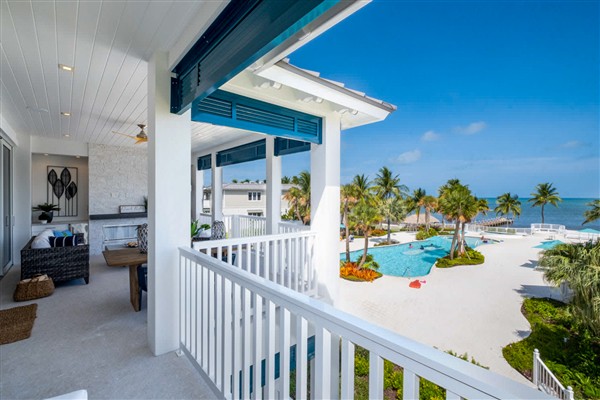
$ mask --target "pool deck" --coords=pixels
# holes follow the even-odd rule
[[[530,236],[485,235],[503,242],[477,247],[486,258],[485,264],[477,266],[463,266],[446,269],[432,268],[430,274],[421,278],[409,278],[385,276],[371,283],[359,283],[341,280],[340,289],[340,301],[335,305],[341,309],[420,342],[445,350],[452,350],[460,354],[466,353],[494,371],[522,383],[531,383],[511,367],[502,356],[502,347],[530,335],[530,325],[520,311],[524,297],[549,297],[561,299],[560,291],[544,282],[542,271],[535,269],[541,249],[533,248],[550,237],[547,233]],[[395,233],[392,237],[402,243],[414,241],[414,233]],[[409,282],[415,279],[426,280],[420,289],[409,288]],[[364,239],[356,239],[351,244],[351,250],[363,249]],[[340,252],[345,251],[345,241],[340,241]],[[370,246],[386,237],[370,240]]]

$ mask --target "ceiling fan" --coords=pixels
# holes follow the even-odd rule
[[[112,133],[117,134],[131,138],[136,140],[135,144],[137,144],[144,143],[148,141],[148,138],[146,133],[144,130],[146,126],[145,124],[138,124],[136,125],[140,128],[140,132],[136,135],[135,136],[115,131],[112,131]]]

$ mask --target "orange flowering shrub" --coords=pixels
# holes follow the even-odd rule
[[[376,271],[366,268],[359,269],[356,262],[349,262],[342,265],[340,269],[340,277],[350,280],[359,281],[366,281],[371,282],[378,278],[382,275]]]

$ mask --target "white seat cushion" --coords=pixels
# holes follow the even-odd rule
[[[49,237],[53,237],[54,235],[53,231],[50,229],[46,229],[36,236],[31,245],[31,248],[35,249],[46,248],[50,248],[51,246],[50,247]]]

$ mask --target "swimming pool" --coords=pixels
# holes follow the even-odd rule
[[[446,256],[449,252],[452,236],[435,236],[426,240],[397,245],[385,246],[370,248],[368,251],[380,265],[379,272],[385,275],[408,277],[415,277],[427,275],[438,258]],[[472,248],[485,244],[478,238],[466,237],[467,245]],[[361,256],[364,251],[361,250],[351,252],[351,259],[355,260]],[[341,253],[340,259],[345,259],[345,253]],[[494,241],[488,239],[488,243],[494,243]]]
[[[554,240],[550,241],[543,242],[540,244],[534,247],[534,248],[538,248],[546,250],[551,249],[560,244],[564,244],[565,243],[559,240]]]

